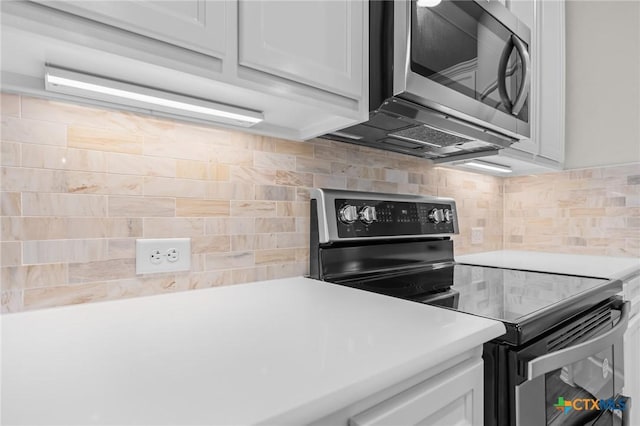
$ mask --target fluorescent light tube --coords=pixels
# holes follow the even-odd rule
[[[145,109],[234,125],[244,127],[250,127],[262,121],[264,116],[260,112],[228,105],[192,98],[185,96],[86,74],[80,73],[51,66],[47,66],[45,72],[45,87],[49,91],[127,105]]]
[[[475,160],[464,163],[464,165],[474,167],[480,169],[503,173],[512,173],[512,170],[508,167],[480,161]]]

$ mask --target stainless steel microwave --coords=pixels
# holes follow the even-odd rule
[[[497,0],[416,0],[371,0],[369,4],[369,80],[370,121],[324,136],[332,139],[380,148],[443,161],[493,154],[498,150],[530,136],[530,98],[531,62],[529,51],[531,36],[529,28]]]

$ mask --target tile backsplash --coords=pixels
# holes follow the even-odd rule
[[[558,172],[539,175],[508,178],[504,182],[504,249],[546,251],[579,254],[640,257],[640,163],[624,165]]]
[[[425,160],[323,140],[296,142],[106,110],[3,93],[1,140],[1,296],[3,313],[200,288],[306,274],[308,270],[308,188],[323,187],[450,196],[457,199],[461,227],[456,243],[457,254],[501,249],[503,245],[503,179],[432,166]],[[135,238],[162,238],[166,237],[190,237],[192,241],[192,267],[189,273],[135,275]],[[470,243],[471,227],[484,227],[484,242],[475,246]]]

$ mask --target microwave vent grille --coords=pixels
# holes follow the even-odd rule
[[[474,140],[439,130],[433,127],[425,125],[416,126],[389,134],[390,137],[395,137],[400,139],[414,141],[419,143],[421,142],[431,146],[440,147],[444,147],[463,144]]]

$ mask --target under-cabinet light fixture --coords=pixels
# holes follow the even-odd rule
[[[512,173],[512,169],[508,167],[491,163],[474,160],[464,163],[464,165],[480,169],[503,173]]]
[[[263,113],[256,111],[189,97],[123,82],[55,67],[48,65],[45,70],[45,88],[49,91],[109,102],[121,104],[158,112],[179,115],[184,117],[229,124],[244,127],[250,127],[263,121]]]

